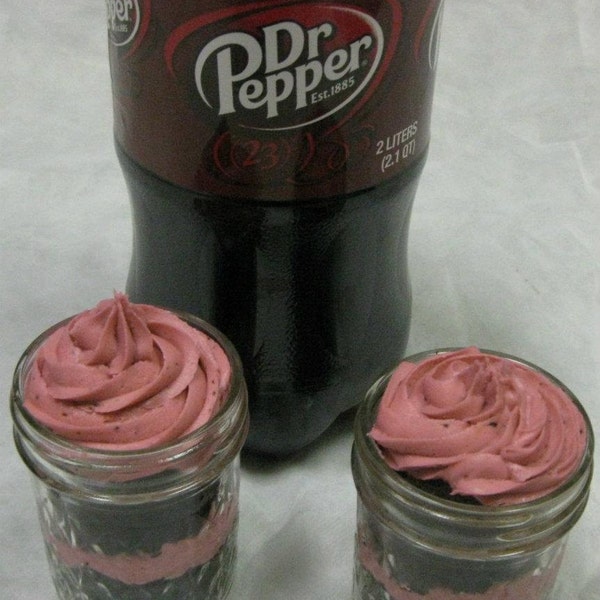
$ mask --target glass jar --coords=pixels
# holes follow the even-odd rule
[[[81,446],[65,440],[39,424],[22,406],[24,386],[37,350],[54,330],[66,324],[68,320],[58,324],[41,335],[27,348],[16,367],[11,394],[11,407],[16,447],[32,474],[41,527],[51,572],[60,600],[199,600],[221,600],[227,596],[232,580],[236,551],[239,487],[239,456],[248,431],[247,391],[238,354],[227,339],[211,326],[193,316],[178,314],[185,322],[209,335],[224,349],[232,368],[231,386],[221,408],[210,421],[193,432],[172,442],[146,450],[128,451],[107,451]]]
[[[352,451],[352,471],[358,495],[353,600],[546,600],[550,598],[568,533],[580,517],[587,503],[592,475],[593,435],[589,419],[576,397],[557,380],[537,367],[520,359],[495,352],[484,351],[519,363],[538,371],[564,390],[583,414],[587,429],[587,446],[579,468],[563,486],[541,499],[507,506],[487,506],[445,499],[421,488],[390,468],[383,459],[376,444],[368,435],[374,423],[380,401],[391,375],[387,374],[373,385],[359,409],[355,420],[355,440]],[[448,349],[418,354],[404,360],[416,363]]]

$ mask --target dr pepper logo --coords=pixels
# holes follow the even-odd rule
[[[258,2],[224,9],[192,19],[176,29],[167,41],[164,54],[167,66],[174,77],[191,79],[198,102],[203,110],[215,117],[233,121],[245,128],[270,131],[295,129],[323,120],[345,108],[364,102],[378,82],[390,56],[382,28],[375,19],[358,8],[324,3]]]
[[[110,42],[115,46],[122,49],[124,52],[131,53],[139,46],[147,30],[150,17],[150,6],[151,0],[106,0],[107,23],[109,38]]]

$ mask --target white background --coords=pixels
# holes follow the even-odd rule
[[[474,344],[519,355],[549,370],[566,383],[584,403],[600,435],[600,4],[595,0],[501,0],[448,0],[444,17],[434,112],[432,146],[413,212],[409,255],[414,293],[414,312],[409,352],[442,346]],[[0,0],[0,378],[2,402],[0,408],[0,598],[10,600],[45,600],[53,597],[36,518],[28,473],[13,449],[8,404],[10,379],[15,363],[27,344],[46,327],[124,288],[131,243],[130,214],[125,185],[114,154],[104,1],[100,0]],[[344,418],[313,447],[285,461],[243,460],[239,563],[231,598],[237,600],[348,600],[351,586],[355,493],[349,469],[351,418]],[[555,600],[600,600],[600,507],[599,478],[595,481],[587,511],[572,534]]]

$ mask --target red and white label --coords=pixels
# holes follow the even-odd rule
[[[132,158],[161,177],[187,188],[227,196],[280,200],[324,197],[361,190],[402,172],[426,150],[442,0],[362,0],[327,2],[320,0],[262,0],[242,3],[217,1],[172,3],[147,0],[107,0],[117,140]],[[409,127],[414,132],[409,149],[402,147],[393,159],[387,157],[382,171],[381,142]]]

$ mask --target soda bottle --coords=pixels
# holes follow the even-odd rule
[[[130,299],[191,312],[214,324],[231,339],[241,356],[249,389],[251,424],[247,450],[275,455],[289,454],[310,444],[342,413],[359,402],[374,379],[399,361],[404,351],[409,330],[411,297],[406,254],[411,207],[427,151],[442,0],[122,0],[107,0],[116,151],[129,189],[133,221],[133,249],[127,288]]]

